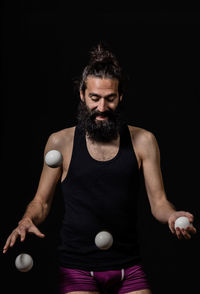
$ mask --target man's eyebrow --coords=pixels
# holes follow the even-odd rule
[[[89,97],[96,96],[94,97],[101,98],[101,95],[100,95],[96,93],[91,93],[93,92],[89,93]],[[111,93],[107,95],[103,98],[107,98],[106,99],[111,97],[115,97],[118,95],[115,93]]]

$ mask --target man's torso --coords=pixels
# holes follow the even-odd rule
[[[120,139],[118,136],[117,140],[113,141],[109,143],[92,143],[86,136],[86,142],[88,151],[91,157],[99,161],[106,161],[110,160],[115,157],[119,150]],[[68,171],[71,159],[73,147],[75,130],[76,126],[64,129],[56,134],[59,138],[59,143],[61,151],[63,155],[63,168],[62,172],[61,181],[62,181],[66,178]],[[143,129],[129,125],[128,127],[130,132],[132,144],[134,149],[138,164],[139,168],[141,165],[141,158],[139,152],[140,138],[145,131]]]

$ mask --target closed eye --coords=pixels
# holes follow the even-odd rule
[[[108,102],[113,102],[117,96],[115,93],[111,93],[111,94],[104,96],[106,97],[101,97],[101,96],[95,93],[90,93],[89,96],[90,97],[92,101],[96,102],[100,100],[102,98],[106,99]]]

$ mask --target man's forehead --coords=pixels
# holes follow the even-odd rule
[[[102,90],[110,89],[113,90],[118,90],[118,80],[116,79],[104,78],[92,77],[88,77],[86,83],[87,83],[87,87],[88,91],[93,90],[91,89]]]

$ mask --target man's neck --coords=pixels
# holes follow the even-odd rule
[[[116,139],[112,139],[109,141],[95,141],[95,140],[90,138],[87,132],[86,134],[86,139],[88,143],[89,141],[89,144],[96,146],[115,146],[119,145],[120,138],[120,134],[119,133]]]

